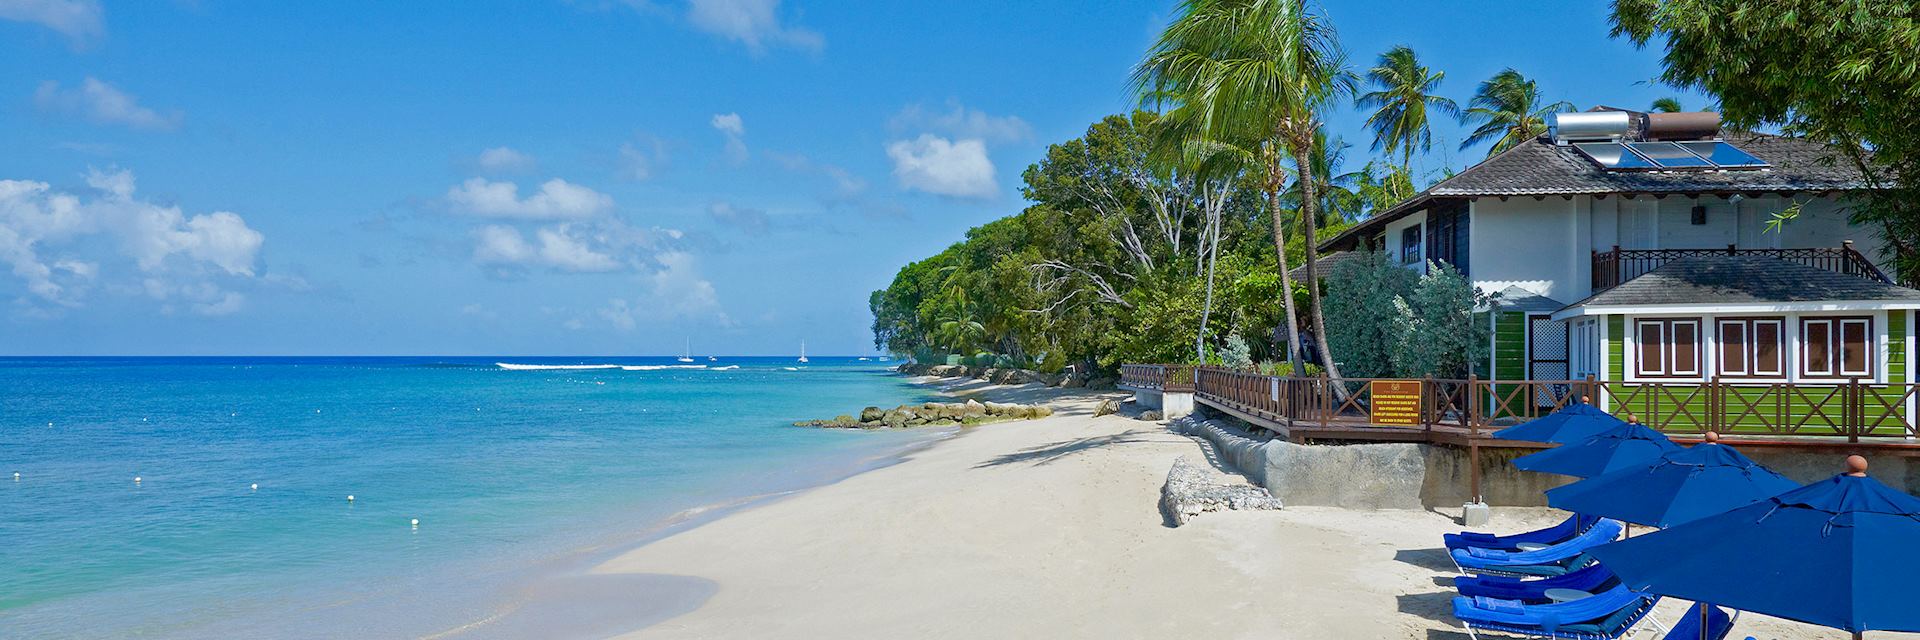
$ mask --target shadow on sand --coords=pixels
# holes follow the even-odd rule
[[[1074,454],[1102,447],[1150,441],[1135,430],[1122,433],[1069,440],[1025,449],[1012,453],[1000,455],[976,465],[975,469],[1019,463],[1030,463],[1036,465],[1047,464]]]

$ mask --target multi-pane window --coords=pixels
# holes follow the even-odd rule
[[[1700,377],[1702,356],[1701,323],[1699,319],[1640,319],[1635,321],[1636,340],[1638,347],[1636,369],[1640,377]]]
[[[1824,317],[1820,318],[1803,318],[1800,322],[1801,360],[1800,375],[1807,377],[1873,377],[1874,341],[1871,318],[1863,317]]]
[[[1715,321],[1717,332],[1717,374],[1730,377],[1781,377],[1785,376],[1783,320],[1779,318],[1722,318]]]
[[[1410,265],[1419,263],[1422,259],[1421,228],[1416,225],[1402,229],[1400,239],[1400,264]]]

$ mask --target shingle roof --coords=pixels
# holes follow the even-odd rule
[[[1763,134],[1734,134],[1723,139],[1770,163],[1768,169],[1713,171],[1607,171],[1570,146],[1558,146],[1543,138],[1531,139],[1433,186],[1426,193],[1439,197],[1456,196],[1549,195],[1619,193],[1691,193],[1729,191],[1828,191],[1867,188],[1867,181],[1836,149],[1816,141]]]
[[[1508,287],[1493,295],[1490,302],[1497,303],[1501,311],[1520,311],[1532,313],[1552,313],[1565,307],[1564,303],[1516,285]]]
[[[1361,256],[1361,252],[1351,251],[1340,251],[1342,252],[1324,253],[1318,257],[1317,270],[1322,279],[1329,277],[1335,268],[1340,264]],[[1303,264],[1290,270],[1289,274],[1296,282],[1305,279],[1305,265]]]
[[[1352,246],[1357,238],[1376,232],[1383,224],[1427,207],[1434,199],[1447,198],[1621,194],[1661,194],[1843,191],[1868,188],[1868,182],[1836,148],[1816,141],[1765,134],[1733,133],[1722,138],[1772,165],[1768,169],[1713,171],[1607,171],[1570,146],[1557,146],[1543,136],[1521,143],[1432,186],[1417,195],[1371,217],[1321,244],[1322,251]]]
[[[1832,301],[1905,302],[1920,303],[1920,291],[1879,281],[1763,256],[1702,256],[1676,259],[1633,279],[1567,307],[1569,309],[1586,306],[1635,306],[1689,304],[1743,304]]]

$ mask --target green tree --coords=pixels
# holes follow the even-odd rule
[[[1395,374],[1393,354],[1401,345],[1401,335],[1390,322],[1394,315],[1396,302],[1413,293],[1417,275],[1411,270],[1398,264],[1382,251],[1365,251],[1362,255],[1339,263],[1330,275],[1325,303],[1331,331],[1325,338],[1333,350],[1341,354],[1344,370],[1357,377],[1389,377]]]
[[[1726,124],[1745,129],[1767,125],[1844,148],[1848,161],[1867,175],[1870,188],[1854,199],[1851,216],[1858,223],[1876,227],[1888,250],[1888,258],[1905,281],[1920,282],[1920,135],[1920,68],[1914,52],[1920,49],[1920,7],[1910,0],[1614,0],[1612,20],[1614,36],[1625,36],[1638,46],[1664,42],[1662,81],[1672,86],[1702,90],[1717,98]]]
[[[1654,100],[1649,107],[1649,112],[1660,113],[1674,113],[1683,112],[1684,109],[1678,99],[1673,97],[1665,97]]]
[[[1267,171],[1265,180],[1278,264],[1287,290],[1292,288],[1286,270],[1284,217],[1279,208],[1285,177],[1281,159],[1290,156],[1296,176],[1311,176],[1312,149],[1323,112],[1337,100],[1352,93],[1354,81],[1329,20],[1311,11],[1303,0],[1184,0],[1177,9],[1177,18],[1164,30],[1134,74],[1143,100],[1171,105],[1169,135],[1180,139],[1221,141],[1258,152]],[[1301,217],[1305,220],[1307,283],[1316,334],[1324,335],[1324,320],[1318,309],[1317,263],[1315,231],[1319,196],[1310,177],[1302,179]],[[1297,345],[1297,313],[1289,310],[1290,343]],[[1296,370],[1301,370],[1296,349],[1288,349]]]
[[[1550,113],[1574,110],[1573,104],[1563,101],[1545,104],[1535,81],[1528,79],[1512,68],[1507,68],[1480,84],[1466,111],[1461,114],[1461,123],[1476,127],[1459,146],[1463,150],[1489,140],[1495,141],[1488,153],[1490,157],[1540,135],[1547,130],[1546,117]]]
[[[1483,317],[1476,321],[1475,309],[1488,307],[1488,301],[1453,266],[1429,262],[1427,274],[1419,278],[1410,295],[1396,301],[1394,326],[1399,334],[1392,357],[1397,375],[1404,377],[1433,376],[1447,378],[1466,377],[1474,363],[1487,358],[1489,328]]]
[[[1459,107],[1453,100],[1434,94],[1446,75],[1422,65],[1412,48],[1403,45],[1394,47],[1381,55],[1374,66],[1366,72],[1367,81],[1375,89],[1359,96],[1356,101],[1357,107],[1373,110],[1366,123],[1374,137],[1373,149],[1391,155],[1400,153],[1402,168],[1410,166],[1411,157],[1416,151],[1425,152],[1431,149],[1430,111],[1451,117],[1458,117]]]

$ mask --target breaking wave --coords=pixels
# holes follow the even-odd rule
[[[535,364],[521,364],[501,362],[496,362],[495,365],[502,369],[509,370],[595,370],[616,369],[621,365],[607,364],[557,365]]]

